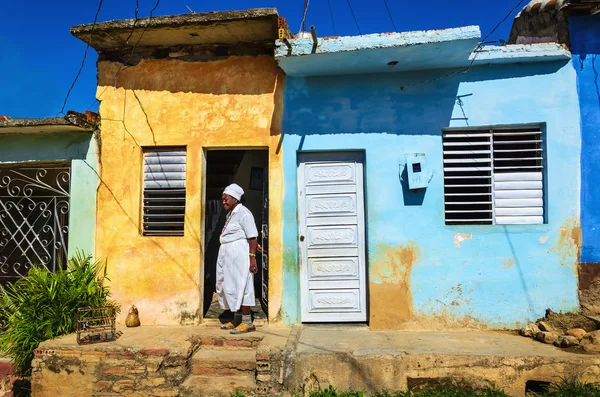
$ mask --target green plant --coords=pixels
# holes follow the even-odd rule
[[[573,379],[562,379],[560,382],[551,384],[547,391],[540,395],[544,397],[600,397],[600,385],[596,383],[588,383]]]
[[[309,393],[309,397],[365,397],[364,392],[339,392],[330,384],[327,389],[318,391],[314,391]]]
[[[77,311],[79,307],[112,305],[118,308],[114,302],[109,301],[110,292],[103,282],[107,280],[106,266],[81,252],[77,252],[75,256],[69,259],[64,270],[52,272],[43,267],[33,266],[25,277],[10,285],[0,289],[0,317],[6,318],[4,328],[0,334],[0,352],[12,358],[17,374],[24,376],[30,374],[34,349],[43,341],[76,331]]]

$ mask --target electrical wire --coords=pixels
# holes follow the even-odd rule
[[[304,1],[303,12],[303,16],[299,31],[300,32],[305,32],[306,30],[306,18],[310,0],[306,0]]]
[[[485,36],[481,40],[473,51],[473,56],[469,64],[465,68],[431,79],[411,84],[404,85],[399,88],[402,90],[411,87],[417,86],[434,82],[459,74],[466,73],[470,70],[482,48],[484,44],[489,43],[487,40],[522,4],[526,0],[520,0],[500,22]]]
[[[387,0],[383,0],[384,4],[391,21],[394,28],[395,33],[396,32],[398,31],[391,13],[387,3]]]
[[[331,5],[331,0],[328,0],[328,3],[330,15],[332,26],[334,34],[335,35],[337,35],[334,20],[333,13]]]
[[[361,34],[362,36],[362,32],[361,31],[357,20],[353,9],[351,5],[350,0],[347,0],[347,3],[349,7],[354,20],[358,31],[360,36]]]
[[[129,35],[125,41],[128,44],[135,30],[136,25],[138,21],[139,4],[139,0],[136,0],[136,3],[134,17],[135,18],[134,21],[132,29]]]
[[[100,0],[99,3],[98,8],[96,12],[92,26],[89,39],[86,45],[81,65],[64,99],[62,107],[58,114],[65,114],[64,111],[69,97],[84,67],[90,45],[99,14],[104,0]]]

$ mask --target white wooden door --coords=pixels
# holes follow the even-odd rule
[[[301,255],[301,310],[303,322],[364,322],[367,318],[366,308],[365,229],[363,181],[363,155],[359,153],[328,153],[299,154],[298,174],[299,210],[299,246]]]

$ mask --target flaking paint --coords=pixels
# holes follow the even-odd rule
[[[281,308],[281,198],[282,192],[281,153],[276,150],[280,137],[281,87],[282,77],[273,58],[268,56],[252,57],[235,57],[213,62],[187,62],[175,60],[143,60],[138,65],[126,67],[110,61],[98,61],[99,84],[96,97],[101,101],[99,112],[102,120],[102,184],[98,193],[96,252],[98,257],[107,259],[111,290],[115,300],[126,308],[133,304],[138,307],[142,324],[178,324],[199,322],[201,315],[201,290],[203,286],[203,173],[204,149],[211,148],[269,149],[270,240],[269,318],[274,319]],[[150,237],[141,235],[141,210],[143,159],[142,148],[153,146],[187,146],[187,162],[185,228],[183,237]],[[124,310],[120,318],[122,322],[128,310]]]
[[[415,242],[410,241],[405,244],[393,247],[387,244],[379,244],[376,249],[370,271],[370,283],[369,292],[371,313],[370,318],[371,329],[400,329],[406,321],[411,318],[413,311],[413,302],[411,292],[411,274],[414,263],[418,260],[419,249]]]

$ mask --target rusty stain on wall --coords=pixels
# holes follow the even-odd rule
[[[558,253],[561,266],[571,266],[576,275],[578,272],[578,263],[580,254],[582,235],[579,219],[574,216],[573,217],[567,218],[559,230],[558,238],[556,244],[553,246],[552,251]]]
[[[458,233],[454,235],[454,244],[456,248],[460,248],[461,247],[461,243],[465,240],[469,240],[472,239],[472,233],[466,234],[460,233]]]
[[[136,304],[145,324],[176,324],[198,322],[201,305],[203,254],[203,214],[202,199],[203,152],[205,148],[253,148],[269,150],[270,250],[270,294],[269,318],[275,318],[281,307],[282,243],[282,153],[276,153],[281,127],[281,95],[277,88],[283,78],[272,56],[233,57],[214,62],[186,62],[174,60],[143,60],[138,65],[124,68],[117,62],[99,61],[97,98],[101,101],[100,110],[102,121],[103,150],[101,154],[103,182],[98,192],[96,243],[96,257],[107,259],[114,300],[125,307]],[[185,230],[183,237],[147,237],[140,234],[143,157],[143,147],[162,146],[187,146]],[[118,320],[124,321],[124,312]]]
[[[413,304],[410,282],[411,273],[414,263],[419,259],[419,249],[415,242],[409,241],[405,244],[393,247],[387,244],[381,244],[377,246],[374,263],[370,270],[370,328],[375,329],[401,329],[402,323],[412,318]]]
[[[543,236],[538,239],[538,240],[541,244],[545,244],[547,241],[549,237],[550,236]]]

